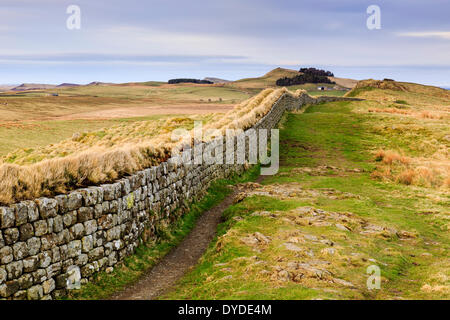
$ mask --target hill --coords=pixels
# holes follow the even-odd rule
[[[450,93],[445,89],[438,87],[406,82],[400,82],[388,80],[377,80],[370,79],[357,82],[353,90],[348,93],[348,96],[364,95],[368,92],[376,89],[405,92],[428,95],[429,96],[436,96],[444,98],[450,98]]]
[[[37,90],[41,90],[52,89],[57,87],[56,85],[46,84],[25,83],[24,83],[10,90],[15,91],[20,91]]]
[[[57,86],[58,88],[71,87],[76,87],[80,86],[79,84],[67,83],[63,83]]]
[[[330,77],[329,78],[331,81],[336,83],[337,85],[342,87],[351,89],[355,87],[358,82],[358,80],[350,79],[346,78]]]
[[[86,86],[104,86],[115,85],[112,83],[108,83],[95,81],[90,83]]]
[[[215,84],[220,84],[227,83],[231,82],[231,81],[218,78],[212,77],[207,77],[202,80],[213,82]]]
[[[5,91],[11,90],[12,89],[16,87],[17,87],[17,85],[13,85],[5,84],[4,85],[0,85],[0,92]]]
[[[268,87],[272,87],[276,86],[275,82],[279,79],[285,77],[293,77],[299,74],[299,72],[295,70],[281,68],[277,68],[267,73],[261,77],[252,78],[248,78],[235,81],[229,84],[230,86],[243,89],[260,89]]]
[[[399,108],[408,109],[412,112],[427,112],[435,114],[438,113],[444,116],[448,115],[450,104],[450,91],[437,87],[412,83],[370,79],[357,82],[355,88],[345,95],[351,97],[355,97],[373,100],[382,101],[385,103],[393,103],[393,108]]]
[[[301,74],[299,71],[290,69],[281,68],[279,67],[269,72],[262,77],[250,78],[243,79],[239,80],[226,84],[227,85],[244,90],[254,91],[269,87],[276,87],[276,81],[282,78],[292,78]],[[346,88],[350,89],[354,87],[358,81],[357,80],[335,77],[328,77],[330,81],[335,82],[338,87]],[[317,90],[317,87],[323,84],[317,84],[312,85],[307,83],[306,85],[294,86],[293,85],[292,90],[303,89],[310,91]]]

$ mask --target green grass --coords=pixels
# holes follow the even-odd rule
[[[202,214],[222,201],[231,191],[229,185],[255,180],[259,173],[259,166],[254,166],[242,175],[233,177],[228,180],[219,180],[214,182],[208,190],[207,194],[198,202],[192,204],[187,213],[182,216],[179,220],[172,224],[167,228],[158,230],[159,238],[156,243],[148,243],[140,245],[136,250],[135,254],[129,257],[125,258],[121,265],[116,266],[113,272],[109,274],[102,272],[95,275],[93,281],[85,285],[79,290],[71,292],[69,297],[64,299],[75,299],[90,300],[105,299],[135,282],[148,270],[156,264],[185,238],[193,228],[198,217]]]
[[[361,95],[361,93],[374,90],[376,89],[372,87],[364,87],[360,88],[354,89],[347,94],[347,97],[356,97]]]
[[[219,226],[219,234],[195,269],[181,280],[173,291],[162,299],[398,299],[429,299],[450,298],[441,286],[447,284],[444,275],[449,273],[448,253],[450,248],[450,239],[446,226],[445,214],[448,210],[449,197],[433,189],[408,186],[371,179],[370,174],[374,167],[373,156],[370,151],[384,145],[386,138],[373,133],[372,126],[381,122],[372,115],[353,111],[367,102],[338,102],[311,106],[302,114],[288,114],[282,122],[283,128],[280,133],[281,168],[279,174],[267,178],[263,184],[268,188],[278,190],[292,183],[298,183],[303,190],[319,191],[325,188],[349,193],[355,196],[344,198],[335,198],[324,195],[303,197],[297,196],[278,198],[263,196],[252,196],[229,208],[224,215],[225,222]],[[331,260],[334,276],[356,284],[356,290],[328,283],[314,282],[278,282],[260,272],[272,272],[272,268],[286,260],[308,262],[310,258],[296,257],[282,248],[286,233],[305,232],[332,240],[341,257]],[[281,217],[288,217],[290,210],[303,206],[310,206],[330,212],[351,212],[359,219],[363,219],[371,223],[417,234],[417,238],[405,241],[397,237],[384,238],[367,236],[354,232],[342,232],[333,227],[295,226],[280,218],[275,219],[250,215],[258,211],[278,212]],[[382,273],[382,290],[368,291],[365,284],[367,279],[366,268],[372,264],[379,265]],[[266,248],[254,247],[244,244],[241,239],[256,231],[272,238],[271,242]],[[360,172],[335,171],[331,169],[321,174],[309,174],[305,172],[295,172],[295,168],[313,167],[327,165],[345,169],[360,169]],[[318,260],[322,246],[311,243],[298,245],[313,250]],[[253,255],[264,262],[265,266],[251,264]],[[396,143],[407,145],[412,142],[399,139]],[[439,213],[435,215],[423,215],[424,210]],[[436,291],[423,289],[425,285],[431,285]],[[362,259],[356,259],[352,253],[357,253]]]
[[[145,99],[158,98],[166,100],[186,100],[197,101],[200,99],[211,99],[216,101],[220,97],[224,100],[233,100],[231,99],[242,100],[249,98],[247,94],[241,90],[233,88],[214,86],[186,86],[182,85],[167,87],[161,87],[161,83],[149,82],[151,83],[144,83],[138,86],[115,85],[113,86],[86,86],[58,89],[50,89],[45,92],[56,92],[62,96],[83,96],[102,97],[122,99]],[[28,94],[36,95],[32,92]]]
[[[328,96],[334,96],[341,97],[345,95],[347,91],[339,90],[328,90],[326,91],[308,91],[308,95],[309,94],[312,96],[323,96],[321,95]]]

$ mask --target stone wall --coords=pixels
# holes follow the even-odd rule
[[[0,207],[0,299],[51,299],[67,295],[67,290],[79,288],[80,284],[88,282],[97,271],[109,271],[125,257],[131,255],[140,243],[156,237],[155,231],[159,226],[173,222],[186,212],[190,203],[202,197],[212,181],[244,172],[244,165],[196,165],[178,164],[172,158],[169,161],[119,180],[114,183],[76,190],[68,194],[22,202],[6,207]],[[344,98],[326,97],[315,99],[306,95],[296,98],[290,95],[284,95],[274,105],[270,112],[253,127],[257,129],[274,129],[285,111],[300,109],[304,104],[340,100]],[[216,142],[212,141],[203,145],[214,148]],[[224,147],[224,160],[229,151]],[[231,148],[236,149],[237,138]]]

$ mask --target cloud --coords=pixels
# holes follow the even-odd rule
[[[423,32],[409,32],[397,33],[398,36],[405,37],[425,38],[435,38],[450,39],[450,31],[425,31]]]
[[[76,65],[125,65],[148,66],[166,66],[170,67],[181,66],[192,66],[202,64],[214,63],[233,64],[246,63],[248,58],[240,56],[233,56],[219,55],[215,56],[201,55],[146,55],[124,54],[78,53],[61,53],[59,54],[45,53],[43,54],[20,54],[10,55],[0,54],[0,63],[6,63],[28,65],[65,65],[69,64]]]

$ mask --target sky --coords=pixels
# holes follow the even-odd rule
[[[217,77],[231,80],[259,76],[278,66],[287,68],[318,67],[332,71],[336,76],[355,79],[384,78],[450,87],[450,1],[444,0],[266,0],[81,0],[0,0],[0,84],[37,83],[88,83],[93,81],[114,82],[148,81],[153,80],[166,81],[172,78],[186,77],[193,78]],[[367,26],[369,5],[379,5],[381,16],[381,28],[370,30]],[[80,8],[80,29],[69,29],[66,22],[71,16],[66,9],[73,4]]]

